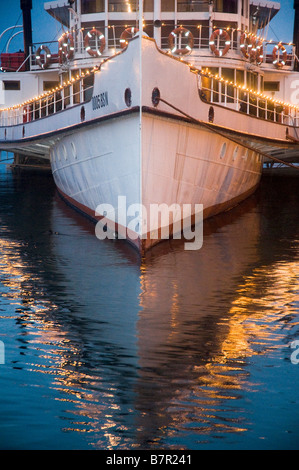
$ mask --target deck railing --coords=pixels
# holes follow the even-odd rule
[[[273,54],[274,49],[280,42],[264,41],[260,42],[259,38],[249,34],[245,42],[245,46],[241,44],[242,31],[232,28],[227,31],[230,39],[230,48],[225,57],[235,58],[239,56],[241,60],[247,52],[250,57],[247,58],[248,62],[263,64],[274,64]],[[209,27],[204,25],[184,24],[183,26],[191,32],[193,37],[193,47],[192,51],[194,55],[214,56],[211,50],[210,31]],[[119,50],[124,46],[120,41],[120,36],[124,29],[124,26],[118,25],[111,25],[98,28],[106,39],[105,49],[102,53],[104,57],[111,55],[111,50]],[[86,49],[85,41],[86,35],[94,28],[82,28],[71,32],[74,43],[74,53],[81,55],[81,58],[91,58]],[[161,49],[169,50],[169,38],[172,28],[169,24],[162,24],[161,29]],[[291,44],[283,44],[288,56],[283,57],[285,63],[284,67],[288,67],[293,68],[295,57],[295,46]],[[216,50],[224,50],[226,46],[226,37],[220,35],[215,40]],[[58,44],[49,43],[48,46],[51,51],[55,49],[55,53],[52,53],[51,64],[58,63]],[[251,52],[258,43],[262,48],[262,59],[257,61],[253,56]],[[99,50],[99,41],[97,37],[93,36],[89,41],[92,49]],[[144,28],[144,32],[147,33],[147,28],[150,36],[152,35],[153,25],[148,23]],[[35,55],[33,52],[31,63],[33,66],[37,64]],[[125,26],[136,27],[136,22]],[[277,51],[278,58],[281,58],[281,50]],[[38,49],[36,44],[34,52]]]
[[[284,103],[281,101],[272,99],[263,94],[248,90],[245,86],[238,86],[225,80],[214,77],[209,74],[201,73],[199,76],[199,92],[202,100],[209,103],[218,105],[255,117],[291,126],[299,127],[299,108],[290,104]]]
[[[282,54],[281,50],[276,51],[275,47],[281,44],[285,49],[287,54],[283,58],[285,63],[284,67],[288,67],[293,68],[296,55],[295,56],[296,49],[293,44],[288,44],[270,40],[262,40],[258,37],[250,34],[246,40],[242,39],[243,32],[237,29],[232,28],[227,31],[230,42],[230,47],[225,57],[229,58],[239,56],[241,60],[246,58],[248,62],[259,65],[264,64],[273,64],[274,61],[273,52],[277,53],[277,58],[282,60]],[[197,26],[185,24],[183,26],[191,32],[193,37],[193,53],[206,56],[213,56],[211,49],[211,40],[208,26],[199,25]],[[216,50],[221,51],[225,50],[227,38],[219,35],[215,40]],[[163,26],[162,28],[161,49],[169,49],[169,35],[170,31],[168,26],[167,35],[163,34]],[[258,47],[259,52],[252,53]]]
[[[93,73],[88,73],[78,79],[71,79],[66,86],[62,86],[56,87],[56,89],[45,93],[37,99],[28,101],[19,106],[15,106],[4,110],[0,110],[0,126],[5,127],[23,124],[43,118],[51,115],[75,105],[87,102],[91,99],[93,88]]]
[[[58,41],[50,41],[52,42],[36,43],[31,47],[30,56],[30,68],[32,71],[32,68],[38,65],[39,65],[38,60],[38,56],[37,52],[42,45],[43,48],[47,47],[50,52],[49,67],[54,66],[52,67],[56,67],[59,61],[58,45]],[[39,57],[41,57],[40,62],[41,64],[44,62],[44,58],[41,58],[42,53],[40,53]]]

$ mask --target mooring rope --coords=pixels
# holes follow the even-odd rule
[[[160,97],[156,97],[157,101],[160,101],[186,117],[193,122],[233,142],[259,154],[264,157],[274,161],[274,162],[282,164],[290,167],[294,169],[299,170],[299,166],[297,166],[291,163],[284,161],[264,152],[253,147],[247,144],[245,144],[230,136],[228,136],[219,130],[215,128],[210,124],[203,121],[197,119],[191,116],[175,106],[165,100],[159,96]],[[299,151],[299,143],[298,145],[298,153]]]

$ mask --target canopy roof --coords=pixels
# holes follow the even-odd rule
[[[281,6],[279,2],[276,2],[264,0],[250,0],[250,16],[253,24],[257,25],[258,29],[260,29],[270,22],[279,11]]]
[[[47,12],[58,21],[67,27],[69,27],[69,10],[70,6],[68,0],[54,0],[44,4],[44,7]]]

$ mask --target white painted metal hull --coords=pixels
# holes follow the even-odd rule
[[[234,206],[254,191],[261,179],[262,161],[258,154],[218,133],[196,124],[161,102],[155,107],[152,101],[152,92],[156,87],[165,99],[172,102],[176,107],[202,121],[207,121],[209,105],[201,101],[198,92],[197,76],[191,72],[188,66],[158,51],[154,42],[147,39],[142,39],[142,54],[140,54],[140,42],[137,37],[123,53],[106,62],[96,74],[92,100],[39,120],[0,129],[1,148],[9,149],[18,153],[38,153],[46,158],[50,158],[54,180],[61,194],[72,204],[95,219],[99,218],[95,210],[102,204],[109,204],[117,210],[114,214],[106,213],[106,219],[110,219],[112,229],[127,236],[142,253],[161,239],[151,237],[150,227],[143,224],[144,213],[139,212],[134,226],[122,217],[114,223],[117,212],[119,195],[126,198],[126,209],[134,204],[138,204],[149,211],[151,204],[180,204],[203,204],[205,218]],[[269,137],[283,140],[284,130],[278,124],[265,122],[266,129],[261,131],[259,120],[252,120],[250,127],[251,135],[268,132]],[[218,108],[215,123],[223,128],[224,119],[232,119],[237,130],[244,133],[245,117],[237,118],[236,112]],[[131,90],[131,103],[126,104],[124,97],[126,88]],[[84,105],[84,120],[81,114]]]
[[[125,196],[127,208],[135,203],[144,206],[149,214],[151,204],[166,204],[170,206],[175,203],[180,205],[189,204],[193,207],[197,204],[203,204],[205,217],[214,215],[235,205],[254,191],[260,181],[262,161],[258,155],[253,155],[240,146],[237,152],[234,143],[227,141],[227,150],[224,158],[219,158],[225,140],[193,125],[151,115],[144,113],[142,117],[142,156],[139,150],[139,113],[127,117],[121,117],[97,127],[79,132],[65,138],[52,150],[51,162],[54,179],[59,190],[70,203],[96,220],[96,210],[99,204],[111,204],[116,210],[115,214],[107,213],[106,218],[111,221],[110,229],[124,233],[124,224],[114,224],[119,196]],[[159,238],[152,239],[150,231],[142,232],[142,214],[139,213],[139,230],[132,234],[132,229],[126,232],[126,237],[142,252],[159,242]]]

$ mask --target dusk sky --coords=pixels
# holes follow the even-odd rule
[[[55,40],[59,37],[61,32],[59,24],[47,13],[43,10],[44,0],[33,0],[32,20],[33,32],[33,41],[42,43]],[[268,34],[268,39],[279,40],[286,42],[292,41],[293,37],[293,21],[294,15],[293,4],[293,0],[284,0],[280,2],[281,4],[281,10],[271,24]],[[22,24],[22,19],[20,5],[20,0],[9,0],[9,2],[2,0],[0,2],[0,31],[2,32],[7,28],[18,24]],[[18,35],[10,42],[9,52],[13,52],[23,47],[22,35]],[[8,32],[0,39],[0,52],[5,52],[7,41],[10,37]],[[20,27],[19,29],[15,31],[20,31]]]

